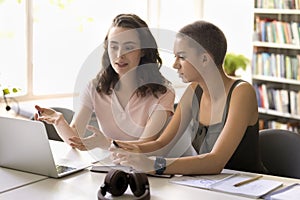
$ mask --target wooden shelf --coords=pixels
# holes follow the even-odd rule
[[[300,15],[300,10],[298,9],[267,9],[259,8],[255,8],[254,10],[254,14],[271,14],[278,15],[282,14],[293,15]]]
[[[282,78],[278,78],[269,76],[257,75],[253,75],[252,78],[254,80],[267,82],[271,82],[283,84],[288,84],[300,86],[300,81],[298,80],[294,80]]]
[[[253,41],[253,46],[256,47],[265,47],[270,48],[285,49],[296,50],[300,50],[300,46],[299,45],[289,44],[272,43],[265,42],[255,41],[254,43]]]

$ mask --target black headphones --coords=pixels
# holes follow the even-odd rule
[[[136,200],[149,200],[150,198],[150,189],[148,179],[146,173],[134,172],[127,173],[123,171],[115,169],[111,169],[107,174],[105,178],[104,184],[102,185],[98,191],[98,200],[108,200],[104,197],[106,193],[107,192],[108,192],[113,196],[120,196],[124,194],[124,193],[127,189],[128,185],[130,185],[131,190],[135,197],[137,197]]]

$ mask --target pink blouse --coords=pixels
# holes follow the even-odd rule
[[[96,90],[91,81],[83,94],[81,99],[83,106],[88,107],[91,111],[95,112],[99,127],[103,134],[110,138],[118,140],[137,140],[142,134],[149,118],[155,111],[159,110],[174,111],[174,102],[175,96],[173,88],[169,88],[165,94],[159,94],[158,98],[154,97],[153,95],[149,95],[145,97],[139,97],[135,94],[130,98],[128,103],[125,108],[122,107],[114,91],[111,95],[100,95]]]

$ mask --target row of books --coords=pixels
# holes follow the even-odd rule
[[[289,44],[300,45],[300,24],[299,22],[291,21],[292,22],[278,21],[277,19],[267,18],[262,18],[258,16],[256,16],[255,25],[256,32],[258,36],[258,40],[263,42],[267,42],[283,44]]]
[[[257,8],[274,9],[300,9],[300,0],[256,0],[255,3],[255,7]]]
[[[292,116],[300,116],[300,91],[289,90],[285,89],[268,88],[266,84],[258,84],[254,83],[253,85],[255,89],[258,103],[258,106],[265,109],[278,111],[278,113],[287,113],[291,115]]]
[[[300,55],[290,56],[283,54],[279,54],[267,52],[263,52],[259,53],[254,53],[252,59],[252,74],[255,75],[261,75],[275,77],[279,78],[283,78],[295,80],[300,80]]]
[[[268,120],[260,119],[259,123],[260,125],[260,129],[280,129],[289,130],[298,133],[300,133],[300,124],[298,123],[291,123],[285,122],[287,123],[277,121],[275,120]]]

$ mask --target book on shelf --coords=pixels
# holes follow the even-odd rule
[[[255,2],[255,6],[256,8],[273,9],[300,9],[300,0],[266,0],[256,0]]]
[[[300,40],[299,31],[298,26],[299,28],[299,23],[295,22],[291,22],[291,28],[292,36],[293,40],[292,38],[294,44],[296,45],[300,45]]]
[[[212,175],[190,176],[176,176],[170,179],[169,182],[177,184],[205,189],[232,194],[254,198],[259,198],[278,188],[282,186],[283,182],[272,180],[265,180],[262,176],[262,178],[252,175],[236,173],[220,173],[222,174]],[[238,184],[243,182],[245,183],[238,186]]]
[[[260,119],[259,122],[259,129],[282,129],[291,131],[296,133],[300,133],[300,123],[294,122],[282,122],[271,120]]]
[[[297,63],[295,60],[295,65],[299,67],[296,69],[298,69],[296,77],[297,77],[297,80],[300,80],[300,66],[299,68],[300,62],[300,55],[295,56],[297,57]]]
[[[273,110],[279,112],[277,113],[285,114],[289,114],[291,118],[292,117],[296,117],[299,118],[300,114],[300,91],[295,90],[277,89],[273,87],[268,87],[267,84],[263,83],[261,84],[253,83],[254,91],[255,89],[258,105],[258,107],[261,108],[268,110]]]
[[[262,42],[274,43],[281,44],[288,44],[299,45],[300,43],[300,31],[299,33],[300,23],[298,22],[293,21],[289,22],[283,21],[273,18],[267,17],[263,18],[259,16],[256,16],[255,21],[255,32],[259,35],[258,40]]]
[[[265,76],[272,77],[282,78],[290,80],[299,80],[300,78],[300,55],[288,55],[278,54],[266,52],[262,52],[260,53],[254,53],[253,56],[253,60],[252,65],[253,75],[261,75]]]

